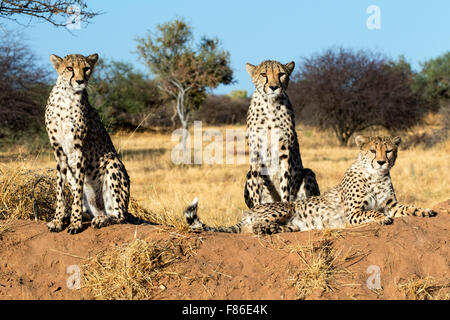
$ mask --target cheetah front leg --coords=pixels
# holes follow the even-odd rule
[[[256,205],[260,204],[260,194],[259,190],[257,190],[258,173],[255,169],[253,172],[252,167],[248,172],[246,178],[246,180],[244,190],[244,199],[246,204],[249,209],[253,208]]]
[[[83,191],[85,176],[85,168],[86,160],[83,154],[82,149],[82,144],[81,140],[77,139],[74,142],[74,148],[72,156],[73,157],[69,163],[72,174],[72,188],[73,202],[72,209],[68,231],[71,234],[75,234],[81,232],[82,228],[82,212]]]
[[[287,146],[280,140],[279,154],[280,176],[280,193],[281,201],[286,202],[290,201],[291,185],[291,174],[289,166],[289,150]]]
[[[387,225],[392,223],[392,219],[386,215],[382,212],[375,210],[371,204],[371,199],[368,192],[364,189],[359,193],[354,192],[351,184],[344,184],[341,193],[341,197],[343,201],[344,212],[347,223],[351,225],[356,225],[368,223],[372,222],[376,222],[382,225]]]
[[[372,222],[376,222],[382,225],[392,224],[392,219],[380,211],[368,209],[368,202],[361,198],[356,198],[348,197],[344,202],[344,210],[347,222],[351,225],[358,225]]]
[[[437,215],[437,213],[431,209],[417,208],[415,206],[409,205],[399,204],[393,195],[386,200],[384,204],[385,212],[388,216],[394,218],[394,217],[409,216],[432,217]]]
[[[392,223],[392,219],[389,217],[378,211],[374,210],[369,210],[365,211],[360,209],[361,210],[356,210],[352,211],[348,216],[347,214],[347,222],[351,225],[358,225],[372,222],[376,222],[382,225],[387,225]]]
[[[262,180],[260,174],[260,166],[259,165],[261,161],[258,151],[252,148],[250,156],[250,170],[247,174],[247,178],[244,191],[244,195],[245,201],[247,205],[250,209],[257,205],[261,204],[262,184]]]
[[[54,232],[61,232],[64,228],[64,218],[66,217],[65,206],[65,199],[64,190],[66,181],[67,171],[67,158],[62,149],[60,145],[53,141],[54,153],[57,164],[57,172],[56,195],[56,206],[55,215],[52,221],[47,224],[49,231]]]

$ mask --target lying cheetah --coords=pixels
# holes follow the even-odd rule
[[[286,202],[304,199],[321,194],[313,170],[303,168],[295,127],[294,112],[286,91],[289,82],[289,78],[295,67],[294,62],[284,64],[268,60],[256,66],[247,63],[246,68],[252,78],[255,88],[247,116],[247,130],[246,135],[250,153],[251,166],[247,176],[244,192],[245,203],[250,208],[260,204],[282,201]]]
[[[52,146],[57,164],[57,179],[56,192],[57,196],[56,211],[54,219],[48,223],[48,229],[53,232],[59,232],[63,230],[69,214],[65,213],[64,187],[67,179],[73,196],[73,201],[68,232],[74,234],[82,231],[82,216],[92,220],[91,224],[95,229],[116,223],[128,221],[136,223],[142,222],[127,213],[129,199],[130,181],[126,170],[118,156],[109,135],[103,125],[96,110],[89,103],[86,89],[88,82],[98,58],[97,53],[86,57],[75,53],[62,58],[55,55],[49,57],[58,74],[57,81],[50,94],[45,111],[45,120],[47,132]]]
[[[213,228],[205,225],[197,218],[197,199],[185,210],[186,219],[192,231],[207,231],[237,233],[242,232],[252,232],[256,234],[271,234],[281,232],[289,232],[328,228],[343,228],[349,225],[356,225],[371,222],[377,222],[381,224],[392,224],[392,218],[409,215],[431,217],[437,214],[430,209],[423,209],[401,204],[397,202],[389,172],[395,163],[401,138],[357,136],[356,143],[361,149],[357,159],[346,172],[340,184],[322,195],[295,202],[277,202],[256,206],[244,214],[243,219],[235,226]]]

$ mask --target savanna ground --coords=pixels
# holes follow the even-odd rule
[[[151,132],[117,133],[112,137],[131,178],[131,193],[136,205],[162,226],[139,227],[139,237],[134,226],[114,226],[99,230],[88,228],[79,235],[49,234],[43,223],[22,221],[32,217],[32,208],[23,205],[22,210],[13,210],[11,203],[7,203],[8,182],[21,173],[44,172],[55,167],[53,156],[49,148],[30,155],[27,148],[19,146],[0,153],[1,191],[0,208],[5,216],[0,228],[2,259],[9,262],[0,265],[0,298],[59,298],[140,299],[155,298],[184,299],[188,298],[281,299],[309,298],[372,299],[376,298],[393,299],[449,299],[448,266],[448,208],[432,219],[406,218],[388,227],[370,226],[354,231],[319,231],[263,237],[243,235],[196,235],[188,234],[182,211],[195,197],[199,198],[199,215],[205,223],[212,225],[230,225],[237,222],[246,208],[243,198],[243,188],[248,167],[247,153],[244,164],[221,164],[177,165],[172,162],[172,148],[180,142],[171,139],[171,132]],[[450,198],[450,139],[427,149],[421,146],[400,150],[397,162],[391,173],[399,201],[423,207],[432,207]],[[315,171],[322,193],[339,182],[345,170],[355,159],[358,152],[355,146],[342,148],[331,133],[301,126],[297,128],[303,164]],[[83,260],[83,290],[67,290],[64,282],[67,277],[65,263],[79,263]],[[389,283],[383,283],[382,289],[365,290],[366,268],[372,264],[381,265],[382,274],[389,273]],[[36,270],[58,268],[58,280],[36,280]],[[23,276],[12,268],[15,255],[29,259],[31,269],[22,266]],[[222,131],[224,138],[227,129],[246,131],[243,126],[205,128]],[[416,128],[413,132],[434,130],[432,125]],[[211,142],[203,141],[203,149],[206,153]],[[88,248],[77,246],[77,241],[84,241]],[[55,192],[50,185],[47,193]],[[31,281],[29,285],[24,284],[25,278]],[[399,244],[403,252],[396,252]],[[8,218],[23,219],[14,222]],[[10,189],[11,194],[21,193]],[[415,229],[421,232],[419,239]],[[337,281],[342,276],[346,281]],[[42,257],[42,250],[48,253]]]

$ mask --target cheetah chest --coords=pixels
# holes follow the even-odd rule
[[[369,181],[367,188],[368,192],[365,198],[368,204],[366,210],[379,210],[383,209],[383,205],[389,196],[393,195],[393,191],[392,184],[390,178],[386,177],[386,178]]]
[[[286,115],[287,113],[286,106],[282,105],[276,107],[268,105],[264,105],[258,106],[252,105],[249,111],[247,134],[249,146],[251,149],[259,153],[262,160],[273,161],[278,162],[277,156],[279,153],[279,148],[283,145],[287,148],[291,143],[293,133],[291,123]]]
[[[74,107],[72,101],[65,96],[61,96],[58,104],[52,108],[49,113],[49,121],[51,124],[53,131],[51,134],[52,140],[56,141],[58,145],[60,145],[64,153],[67,156],[68,164],[71,168],[75,166],[77,160],[75,152],[76,150],[77,138],[80,134],[80,129],[79,125],[82,114],[81,110]]]

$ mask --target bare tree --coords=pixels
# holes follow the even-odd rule
[[[299,65],[299,70],[293,77],[289,90],[290,96],[295,104],[299,105],[302,109],[300,120],[309,124],[318,126],[324,129],[332,129],[342,145],[346,145],[353,134],[373,126],[382,126],[391,131],[406,129],[420,121],[425,113],[433,109],[413,89],[414,75],[406,61],[395,62],[387,59],[381,55],[368,51],[355,51],[348,49],[338,48],[328,50],[321,54],[305,59]]]
[[[148,67],[151,73],[156,76],[155,80],[159,83],[159,88],[176,102],[176,111],[185,133],[183,137],[183,145],[186,149],[186,135],[192,111],[198,108],[206,98],[206,88],[214,88],[221,84],[230,84],[232,80],[232,71],[228,52],[220,49],[218,39],[203,38],[196,49],[192,43],[193,38],[191,27],[182,20],[173,20],[175,21],[158,25],[156,34],[147,34],[146,38],[138,38],[138,54]]]
[[[88,8],[85,0],[0,0],[0,18],[5,18],[17,22],[20,17],[29,17],[29,23],[34,19],[46,21],[57,27],[63,27],[67,26],[67,20],[71,15],[75,15],[80,22],[87,22],[94,17],[100,14],[100,12],[94,12]]]

